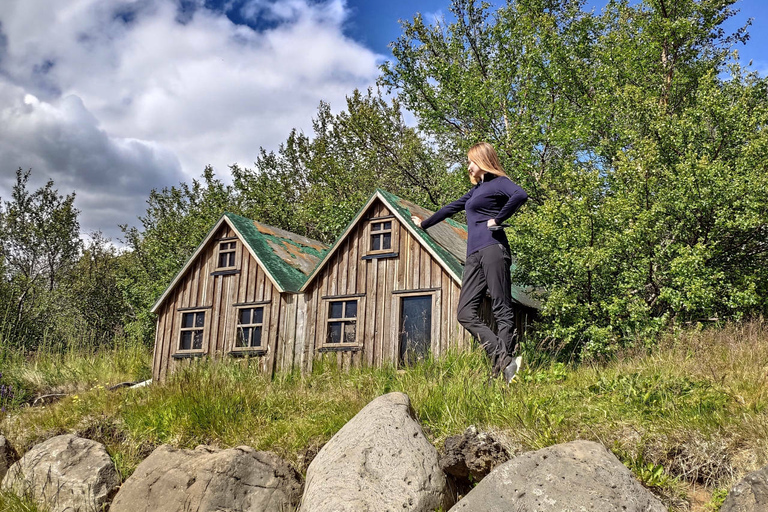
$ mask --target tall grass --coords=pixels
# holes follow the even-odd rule
[[[675,509],[685,510],[687,488],[695,485],[719,496],[741,475],[768,463],[768,411],[766,407],[766,369],[768,365],[768,326],[761,321],[702,331],[685,331],[667,335],[656,349],[622,353],[613,362],[572,366],[540,360],[536,367],[525,367],[511,386],[488,380],[488,366],[481,351],[448,354],[439,360],[429,359],[401,371],[395,368],[358,368],[345,373],[331,363],[318,362],[312,374],[288,373],[265,379],[250,360],[202,361],[173,375],[166,383],[133,390],[107,391],[106,382],[140,379],[149,354],[133,354],[127,346],[108,354],[92,354],[79,360],[73,353],[65,370],[43,357],[29,366],[39,371],[41,381],[76,393],[51,406],[19,409],[0,422],[0,427],[21,452],[42,439],[70,431],[105,443],[124,479],[153,448],[164,443],[190,448],[202,443],[225,447],[245,444],[258,449],[275,451],[304,470],[304,454],[323,444],[374,397],[394,390],[407,393],[428,437],[439,447],[449,435],[460,433],[470,425],[496,432],[513,452],[539,448],[576,439],[591,439],[606,445],[649,487]]]

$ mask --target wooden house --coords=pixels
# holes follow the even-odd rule
[[[153,380],[160,381],[186,360],[202,356],[260,356],[259,363],[264,373],[271,374],[278,369],[287,370],[298,364],[293,356],[303,348],[303,309],[299,309],[298,291],[327,251],[327,245],[229,213],[222,216],[152,308],[158,316],[153,363]]]
[[[470,345],[471,335],[455,320],[467,243],[467,227],[450,219],[424,231],[411,222],[411,214],[427,218],[432,212],[383,190],[377,190],[351,222],[301,288],[306,306],[307,332],[301,360],[305,371],[311,370],[313,360],[323,354],[334,353],[341,366],[397,364],[424,357],[429,351],[437,357],[451,348],[465,349]],[[539,305],[517,287],[512,289],[518,332],[522,332]],[[484,315],[491,317],[489,300]]]
[[[472,336],[455,320],[467,241],[467,226],[449,219],[424,231],[411,223],[411,214],[426,218],[433,213],[383,190],[376,190],[330,249],[316,241],[231,214],[225,213],[154,306],[158,319],[152,379],[162,380],[185,359],[202,356],[258,356],[261,369],[266,374],[298,367],[309,372],[317,358],[335,357],[340,366],[400,364],[432,354],[439,356],[451,348],[469,348]],[[515,286],[512,291],[518,332],[522,333],[539,305]],[[484,315],[491,318],[489,300]]]

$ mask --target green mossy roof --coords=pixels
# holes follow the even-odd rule
[[[310,273],[323,258],[328,251],[328,247],[319,242],[230,213],[224,214],[241,236],[243,240],[257,256],[260,261],[279,287],[286,291],[298,292]]]

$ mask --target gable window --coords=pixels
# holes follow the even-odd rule
[[[186,312],[182,313],[179,346],[178,351],[201,351],[203,348],[203,337],[205,322],[205,311],[197,311],[195,312]]]
[[[219,244],[218,261],[217,269],[226,269],[235,268],[236,248],[237,244],[235,240],[230,242],[224,242]]]
[[[328,314],[326,340],[326,344],[336,345],[349,344],[355,344],[357,340],[356,333],[357,308],[358,304],[357,298],[352,300],[346,300],[332,301],[328,303]]]
[[[370,251],[373,252],[379,251],[386,252],[391,251],[392,247],[392,220],[387,220],[385,221],[372,221],[370,224]]]
[[[264,311],[264,306],[257,307],[246,307],[238,309],[237,330],[235,345],[235,350],[244,350],[253,349],[257,350],[265,348],[262,342]]]

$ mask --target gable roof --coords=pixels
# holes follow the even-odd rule
[[[205,248],[222,225],[226,223],[236,234],[250,254],[257,262],[279,292],[298,292],[311,272],[323,258],[328,250],[328,246],[320,242],[231,213],[224,213],[172,281],[150,311],[155,313],[198,256]]]
[[[426,230],[416,227],[411,220],[412,214],[424,218],[431,216],[433,212],[381,189],[377,189],[374,193],[359,211],[307,279],[300,291],[304,292],[315,277],[331,258],[374,201],[378,199],[384,203],[410,234],[420,241],[422,245],[460,287],[461,286],[466,253],[468,234],[466,225],[450,219],[432,226]],[[522,305],[537,309],[541,308],[539,302],[528,296],[524,289],[512,284],[512,297],[514,301]]]

